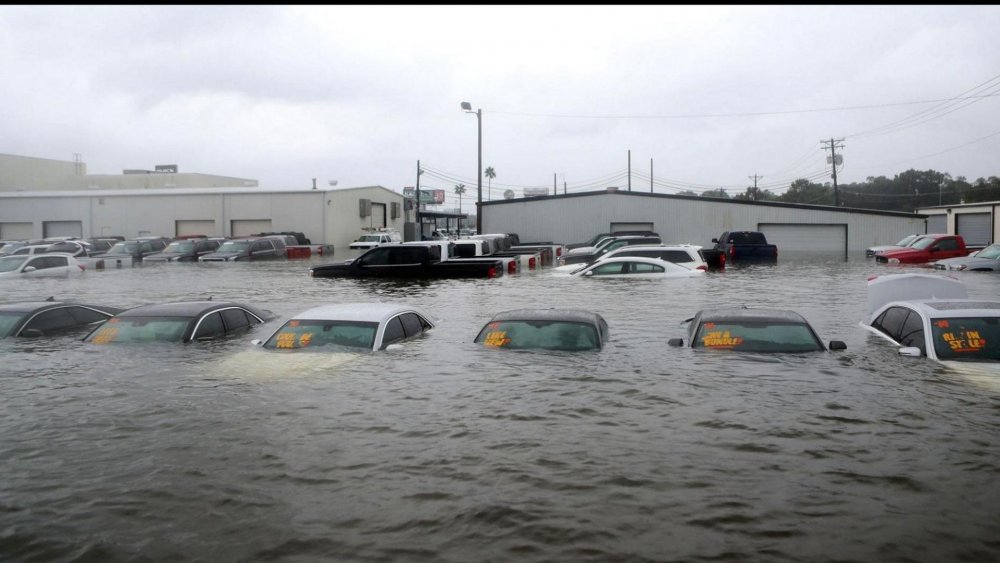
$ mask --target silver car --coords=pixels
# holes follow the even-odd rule
[[[976,271],[1000,271],[1000,242],[986,247],[973,255],[962,257],[958,257],[939,260],[933,263],[934,269],[939,270]]]

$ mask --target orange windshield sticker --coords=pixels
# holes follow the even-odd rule
[[[288,324],[289,327],[295,327],[299,326],[300,322],[301,321],[295,320],[290,320]]]
[[[293,333],[282,333],[277,336],[276,347],[279,348],[295,348],[295,341],[296,335]]]
[[[949,327],[949,322],[946,320],[938,320],[934,323],[936,327],[940,328],[945,329]]]
[[[302,333],[299,338],[299,345],[302,347],[308,346],[310,344],[313,334],[311,333]]]
[[[706,330],[714,330],[715,328],[715,323],[711,322],[707,322],[703,325]]]
[[[706,347],[717,348],[732,348],[741,345],[744,339],[738,336],[732,336],[729,330],[717,331],[705,333],[702,337],[702,345]]]
[[[492,347],[503,347],[510,343],[510,339],[505,331],[496,331],[488,333],[484,341],[484,345]]]
[[[104,327],[98,331],[94,338],[93,338],[92,342],[99,344],[105,344],[111,342],[118,333],[118,328],[114,327]]]

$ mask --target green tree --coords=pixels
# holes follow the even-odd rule
[[[494,168],[490,166],[486,168],[484,172],[484,176],[488,179],[488,201],[491,201],[491,182],[496,176]]]
[[[729,199],[729,196],[725,189],[720,187],[719,189],[715,190],[707,190],[701,193],[701,197],[712,197],[716,198]]]
[[[792,203],[803,203],[821,205],[833,205],[834,201],[832,188],[826,184],[826,186],[814,183],[806,179],[799,179],[794,181],[780,198],[780,201]]]

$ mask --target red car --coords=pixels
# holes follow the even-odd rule
[[[920,237],[907,247],[894,250],[886,251],[876,256],[876,261],[880,263],[901,264],[922,264],[948,258],[968,256],[969,252],[966,247],[963,237],[959,235],[935,234],[928,234]]]

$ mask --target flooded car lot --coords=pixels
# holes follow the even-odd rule
[[[852,262],[783,258],[781,262],[680,279],[612,280],[593,285],[552,275],[549,269],[492,279],[450,279],[424,282],[309,278],[307,268],[330,260],[152,265],[88,272],[75,278],[5,281],[2,302],[55,298],[118,306],[209,298],[241,301],[273,311],[278,317],[237,338],[190,344],[91,345],[73,337],[0,340],[4,368],[0,374],[0,506],[3,516],[0,552],[13,560],[410,561],[585,561],[734,560],[982,561],[1000,559],[996,507],[1000,502],[1000,382],[969,378],[921,358],[900,357],[895,348],[858,326],[866,314],[866,279],[872,275],[927,269]],[[397,301],[421,306],[440,320],[434,330],[393,350],[370,353],[275,354],[251,344],[300,311],[325,303]],[[763,356],[667,347],[667,339],[683,333],[682,321],[699,310],[725,304],[793,309],[808,319],[821,335],[848,343],[836,354]],[[592,310],[608,321],[611,338],[602,350],[588,353],[490,349],[472,341],[496,311],[541,306]],[[996,298],[1000,276],[959,272],[972,297]]]

